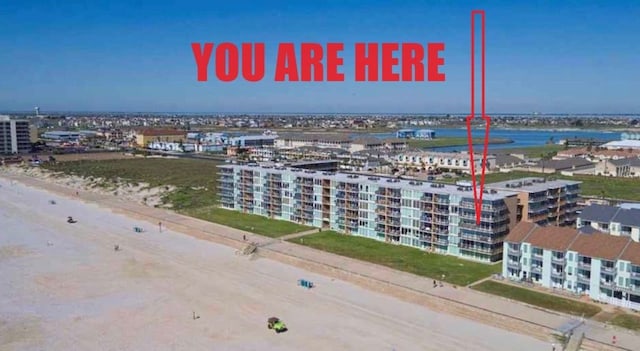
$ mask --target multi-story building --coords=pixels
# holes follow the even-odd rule
[[[577,181],[563,180],[554,180],[532,177],[487,184],[485,188],[497,190],[513,191],[518,193],[518,200],[517,221],[523,221],[532,222],[542,225],[548,224],[562,226],[575,224],[577,218],[578,202],[580,198],[580,188],[581,182]]]
[[[516,222],[517,192],[491,190],[484,192],[480,225],[476,225],[476,211],[471,187],[348,174],[254,165],[222,165],[220,169],[220,198],[222,207],[341,232],[481,261],[492,262],[502,259],[503,240]]]
[[[640,243],[635,242],[628,237],[614,236],[598,232],[587,234],[572,228],[549,226],[542,227],[533,223],[521,222],[511,232],[504,241],[502,276],[512,280],[532,282],[548,288],[560,289],[580,294],[584,294],[595,300],[633,309],[640,310]]]
[[[636,242],[640,242],[640,208],[626,208],[604,205],[594,204],[584,208],[580,214],[577,223],[577,228],[591,227],[599,231],[607,233],[616,236],[624,236],[629,237]]]
[[[148,144],[152,142],[159,142],[178,143],[186,141],[186,131],[181,130],[169,129],[164,130],[158,129],[147,129],[145,130],[137,131],[135,135],[136,144],[140,147],[147,147]]]
[[[275,142],[275,146],[279,148],[295,148],[309,146],[314,146],[320,148],[339,148],[349,150],[351,146],[352,141],[347,135],[335,134],[312,134],[296,133],[288,134],[282,133],[284,134],[279,134]]]
[[[9,117],[1,116],[0,119],[0,154],[6,154],[27,153],[31,151],[30,125],[28,120],[22,120],[10,119]]]
[[[419,152],[408,152],[397,155],[395,159],[397,166],[412,167],[419,168],[427,171],[439,169],[454,171],[460,171],[471,174],[471,165],[469,153],[453,153],[443,152],[421,151]],[[495,156],[488,155],[486,161],[487,169],[492,170],[496,168],[496,160]],[[475,169],[479,172],[481,169],[483,160],[482,155],[474,155]]]
[[[605,159],[596,164],[595,169],[595,175],[603,176],[624,177],[640,177],[640,158],[636,157],[629,157],[627,158],[610,159]]]
[[[277,137],[272,135],[246,135],[242,136],[234,137],[229,138],[229,144],[236,147],[271,147],[275,145],[275,141]]]
[[[409,138],[424,139],[435,139],[435,131],[428,129],[401,129],[396,132],[396,138],[404,138],[411,139]]]

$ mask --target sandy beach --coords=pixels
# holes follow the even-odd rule
[[[0,294],[0,350],[357,350],[513,350],[516,344],[519,350],[538,350],[550,348],[548,343],[456,317],[433,312],[425,308],[263,258],[254,259],[236,255],[234,249],[166,230],[160,233],[156,225],[135,220],[100,207],[49,193],[0,178],[0,274],[4,281]],[[266,319],[272,316],[281,317],[290,329],[279,335],[266,328]],[[317,286],[309,291],[296,285],[297,280],[302,278],[313,281]],[[65,223],[68,215],[79,221],[74,224]],[[145,228],[143,233],[134,233],[134,226]],[[119,252],[113,251],[116,244],[122,248]],[[201,318],[193,319],[193,312]]]

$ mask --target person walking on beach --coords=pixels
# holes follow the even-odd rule
[[[159,228],[159,232],[162,232],[162,222],[159,222],[158,224]]]

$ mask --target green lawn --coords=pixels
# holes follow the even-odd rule
[[[408,146],[415,148],[447,147],[452,146],[463,146],[468,145],[467,138],[465,137],[443,137],[430,140],[415,139],[411,139],[407,140]],[[505,138],[490,138],[489,141],[490,144],[503,144],[512,143],[513,141],[509,139]],[[474,138],[473,140],[474,144],[480,144],[484,142],[484,138]]]
[[[405,246],[393,245],[367,238],[340,234],[332,231],[326,231],[306,236],[302,240],[298,238],[289,240],[293,243],[300,244],[344,256],[360,260],[427,277],[440,280],[442,275],[446,275],[444,281],[457,285],[464,286],[501,271],[501,264],[492,265],[473,262],[449,256],[430,253],[417,249]]]
[[[242,212],[228,210],[212,206],[210,207],[192,209],[184,211],[186,215],[215,223],[265,236],[275,238],[290,234],[306,231],[313,228],[287,221],[272,219],[258,215],[241,213]]]
[[[113,182],[120,180],[133,184],[142,183],[148,183],[151,187],[168,186],[177,187],[176,191],[170,193],[164,198],[165,203],[171,203],[176,210],[214,205],[217,199],[216,186],[217,162],[205,160],[160,158],[134,158],[136,159],[87,161],[60,162],[56,164],[46,164],[42,166],[51,170],[84,177],[102,178],[106,181],[98,185],[108,187]]]
[[[103,183],[98,185],[108,187],[118,180],[132,184],[147,183],[152,187],[165,186],[172,186],[177,188],[166,194],[163,199],[164,203],[171,204],[173,209],[181,213],[220,224],[266,236],[275,237],[307,230],[311,228],[289,222],[274,220],[269,218],[216,208],[218,196],[216,188],[217,178],[217,166],[221,163],[209,160],[162,158],[134,158],[136,159],[64,162],[42,165],[47,169],[77,176],[100,178],[104,179]]]
[[[601,311],[600,307],[585,303],[548,294],[534,291],[489,280],[473,286],[472,289],[504,297],[547,309],[578,316],[592,317]]]
[[[609,321],[613,325],[614,325],[628,329],[640,331],[640,315],[624,314],[620,314],[615,317]]]
[[[496,150],[496,152],[514,154],[524,154],[525,156],[534,158],[537,157],[541,157],[542,154],[557,153],[557,152],[565,149],[565,145],[551,144],[546,144],[544,145],[527,147],[508,149],[502,149]]]

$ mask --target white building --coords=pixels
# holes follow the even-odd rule
[[[602,145],[602,147],[609,149],[640,149],[640,140],[622,140],[620,141],[612,141]]]
[[[437,152],[425,151],[423,152],[410,152],[397,155],[395,161],[398,166],[407,166],[419,168],[426,170],[444,169],[453,171],[458,170],[467,173],[471,173],[471,167],[470,156],[467,152],[461,153],[455,153]],[[477,174],[480,174],[482,165],[482,155],[474,155],[475,169]],[[487,170],[493,170],[496,166],[496,157],[488,154],[487,159]]]
[[[637,242],[640,242],[640,209],[634,208],[626,208],[594,204],[583,209],[577,221],[577,228],[590,227],[599,231],[607,233],[616,236],[626,236]]]
[[[592,299],[622,307],[640,310],[640,243],[635,242],[628,237],[615,236],[596,232],[589,235],[567,227],[542,227],[526,222],[520,222],[510,233],[504,241],[502,274],[505,278],[517,281],[527,281],[548,288],[554,288],[588,296]]]
[[[345,135],[335,134],[308,134],[297,133],[293,134],[279,134],[275,142],[275,146],[279,148],[295,148],[312,146],[320,148],[337,148],[349,150],[351,146],[351,141],[349,137]]]
[[[25,120],[21,120],[11,119],[7,116],[0,116],[0,154],[5,154],[28,153],[31,149],[31,142],[29,121]]]

